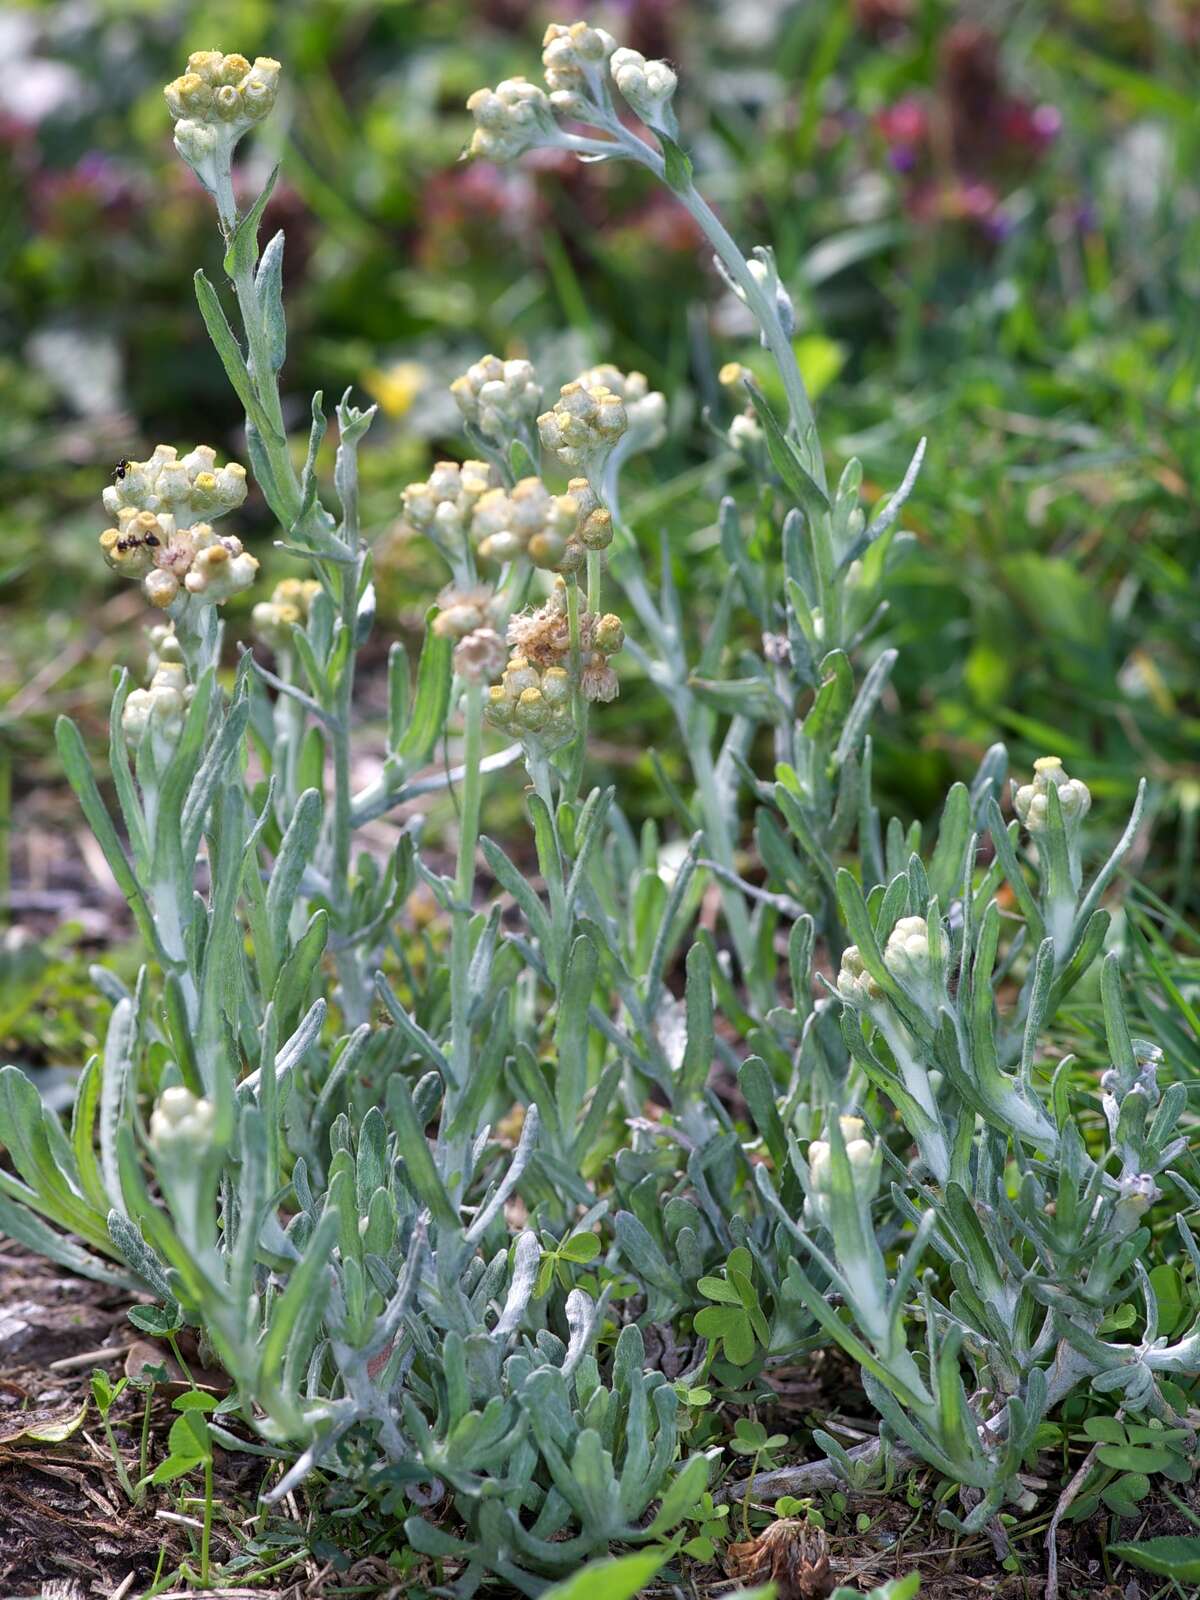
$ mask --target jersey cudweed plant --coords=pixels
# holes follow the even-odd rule
[[[867,510],[857,460],[832,485],[792,343],[795,313],[769,248],[745,256],[696,188],[673,105],[677,74],[580,21],[547,31],[544,88],[517,78],[471,95],[472,156],[505,161],[540,147],[640,165],[689,211],[775,367],[768,393],[741,363],[720,375],[746,408],[729,429],[736,467],[716,530],[729,578],[697,638],[670,577],[622,512],[622,468],[663,439],[668,405],[641,374],[598,365],[548,395],[529,361],[484,355],[452,385],[470,453],[402,490],[402,516],[447,568],[416,664],[391,645],[383,769],[356,789],[353,752],[357,658],[377,627],[371,544],[359,521],[358,452],[374,416],[342,398],[329,494],[322,395],[301,450],[287,434],[278,380],[286,355],[282,232],[259,247],[271,182],[243,214],[234,198],[233,151],[275,103],[279,63],[201,51],[166,92],[178,149],[215,201],[232,301],[198,271],[198,307],[245,415],[246,458],[296,572],[252,604],[253,645],[224,673],[222,606],[257,581],[258,558],[213,525],[245,500],[246,470],[164,444],[106,488],[102,554],[158,607],[145,688],[116,685],[108,753],[119,816],[110,816],[76,727],[59,725],[61,759],[145,940],[147,962],[132,990],[98,970],[112,1012],[103,1053],[84,1069],[67,1131],[16,1068],[0,1075],[0,1228],[66,1267],[156,1297],[164,1330],[188,1323],[234,1383],[211,1436],[279,1458],[268,1490],[370,1496],[466,1595],[493,1576],[530,1595],[614,1545],[650,1542],[675,1557],[730,1459],[716,1413],[697,1424],[687,1396],[716,1383],[730,1406],[762,1400],[770,1364],[834,1342],[860,1366],[880,1437],[758,1476],[755,1494],[868,1481],[873,1463],[913,1459],[946,1480],[943,1520],[969,1532],[1034,1501],[1042,1426],[1069,1395],[1194,1447],[1196,1418],[1181,1383],[1200,1371],[1199,1249],[1184,1214],[1200,1201],[1186,1173],[1185,1088],[1127,1026],[1106,898],[1139,830],[1142,805],[1098,871],[1087,784],[1049,756],[1010,786],[1002,746],[948,796],[933,848],[873,803],[871,723],[896,657],[883,642],[888,574],[912,541],[898,526],[924,447],[887,503]],[[685,842],[668,862],[651,830],[636,838],[612,789],[585,789],[589,726],[620,693],[624,657],[665,696],[691,766],[684,788],[661,776]],[[1098,1094],[1054,1042],[1075,993],[1099,993],[1108,1047]],[[522,784],[537,876],[485,834],[485,783]],[[459,819],[452,872],[425,844],[417,801],[449,787]],[[403,805],[409,817],[386,860],[355,844],[361,829]],[[432,932],[413,932],[407,907],[418,886],[437,907]],[[1179,1262],[1184,1303],[1159,1304],[1160,1268]],[[720,929],[698,925],[705,880],[720,891]],[[746,1111],[735,1116],[713,1084],[736,1079]],[[433,759],[448,732],[461,752],[449,770]]]

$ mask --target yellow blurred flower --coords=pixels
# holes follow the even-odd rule
[[[427,383],[429,376],[427,369],[416,361],[398,361],[385,368],[373,368],[364,375],[363,382],[365,388],[387,416],[398,419],[406,415]]]

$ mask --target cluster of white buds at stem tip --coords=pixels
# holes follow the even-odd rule
[[[584,477],[570,480],[566,494],[552,496],[539,478],[531,477],[520,480],[510,492],[490,490],[481,497],[472,512],[470,534],[480,558],[504,563],[524,554],[538,568],[560,572],[576,572],[584,565],[588,551],[599,551],[610,545],[613,535],[611,518]]]
[[[276,654],[291,647],[291,629],[307,620],[313,600],[321,590],[321,584],[315,579],[302,580],[292,578],[277,583],[270,599],[254,605],[251,617],[252,628],[256,637]]]
[[[928,926],[924,917],[908,916],[899,919],[888,938],[884,953],[884,963],[890,973],[899,981],[916,990],[925,990],[931,982]]]
[[[185,590],[204,602],[219,604],[251,585],[260,564],[234,536],[218,536],[207,522],[180,529],[171,515],[123,508],[118,516],[118,527],[105,530],[100,536],[101,549],[108,565],[125,577],[142,580],[143,591],[151,604],[165,609]]]
[[[505,444],[536,418],[541,404],[542,391],[531,363],[523,358],[504,361],[490,354],[470,366],[465,373],[451,383],[450,390],[463,417],[488,439]]]
[[[500,730],[523,738],[533,736],[548,751],[561,747],[574,736],[575,724],[572,707],[573,694],[571,674],[562,666],[539,667],[518,653],[510,657],[500,682],[491,688],[483,710],[487,721]]]
[[[1091,792],[1081,780],[1069,778],[1059,757],[1047,756],[1034,761],[1034,777],[1031,782],[1016,789],[1014,796],[1014,808],[1019,819],[1033,836],[1046,831],[1048,824],[1048,793],[1052,785],[1056,790],[1064,822],[1070,828],[1079,824],[1089,811],[1091,804]]]
[[[623,372],[614,365],[605,363],[580,374],[576,381],[588,391],[606,389],[619,398],[625,407],[627,430],[622,442],[622,452],[649,450],[661,444],[666,436],[667,401],[663,392],[650,390],[646,376],[638,371]]]
[[[542,59],[551,105],[561,114],[578,115],[588,103],[599,103],[603,92],[604,67],[615,48],[615,40],[605,30],[594,28],[585,22],[579,21],[569,25],[551,23],[544,34]]]
[[[170,513],[179,527],[185,527],[198,518],[211,521],[242,505],[247,495],[246,469],[234,462],[217,468],[215,450],[201,444],[180,458],[173,446],[158,444],[148,460],[122,462],[115,482],[103,490],[103,505],[114,519],[124,510]]]
[[[402,492],[403,513],[408,526],[433,539],[446,555],[464,548],[474,506],[496,481],[494,472],[487,462],[470,460],[460,464],[449,461],[437,462],[426,481],[409,484]]]
[[[847,1002],[857,1007],[864,1007],[881,997],[882,991],[879,985],[866,969],[858,947],[850,944],[843,952],[836,984],[839,995]]]
[[[149,686],[131,691],[124,703],[121,720],[122,731],[130,748],[137,751],[149,734],[156,756],[167,756],[182,735],[186,712],[195,690],[188,682],[181,649],[172,630],[156,641],[156,660]]]
[[[150,1118],[149,1134],[151,1146],[160,1154],[183,1148],[203,1148],[210,1145],[215,1125],[215,1109],[210,1101],[198,1097],[184,1086],[172,1086],[163,1091]]]
[[[243,133],[270,114],[277,96],[281,64],[270,57],[257,57],[253,65],[242,55],[202,50],[189,56],[188,70],[165,87],[164,96],[175,125],[175,148],[209,190],[216,192],[220,178],[227,175],[231,152]]]
[[[474,92],[467,101],[467,108],[475,119],[476,127],[466,154],[496,162],[508,161],[537,146],[555,141],[557,134],[548,97],[541,88],[520,76],[497,83],[495,88],[483,88]]]
[[[667,62],[662,60],[647,60],[638,50],[619,48],[613,52],[610,64],[614,84],[632,110],[649,128],[673,138],[677,136],[677,123],[670,103],[677,87],[677,75]]]
[[[553,408],[537,418],[542,447],[554,452],[566,467],[586,470],[593,476],[610,450],[627,430],[628,418],[624,402],[618,394],[602,384],[591,386],[577,380],[563,386]]]
[[[878,1190],[882,1166],[882,1153],[874,1143],[865,1137],[865,1124],[857,1116],[839,1116],[839,1127],[850,1167],[856,1196],[860,1204],[867,1205],[873,1200]],[[832,1149],[828,1140],[815,1140],[810,1143],[807,1157],[810,1194],[808,1210],[815,1220],[830,1226],[830,1211],[828,1199],[832,1191],[833,1179]]]

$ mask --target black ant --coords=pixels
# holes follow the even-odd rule
[[[130,463],[127,458],[121,458],[114,470],[114,476],[117,481],[123,480],[129,467]]]

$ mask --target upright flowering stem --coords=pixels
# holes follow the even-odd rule
[[[332,857],[331,886],[347,936],[350,930],[351,879],[350,874],[352,821],[351,738],[356,652],[349,650],[338,685],[335,717],[330,731],[334,765],[334,814],[332,822]],[[342,987],[342,1001],[348,1026],[355,1027],[368,1020],[370,1008],[369,991],[363,972],[359,949],[348,940],[338,952],[338,969]],[[353,566],[343,565],[337,567],[341,622],[353,638],[357,612],[359,579],[362,557],[360,552]]]
[[[790,337],[781,320],[778,309],[753,273],[738,246],[689,178],[681,187],[672,186],[673,191],[706,235],[727,272],[745,297],[746,303],[758,323],[779,371],[786,395],[793,429],[808,461],[812,475],[823,492],[826,487],[824,463],[816,441],[815,418]]]
[[[826,487],[825,467],[817,444],[815,418],[789,334],[782,321],[778,307],[754,273],[738,245],[687,174],[682,180],[672,172],[664,158],[614,117],[606,127],[625,154],[648,169],[674,193],[704,233],[724,269],[741,294],[760,327],[765,342],[774,359],[787,396],[791,426],[809,463],[811,474],[823,492]]]
[[[541,142],[569,150],[586,159],[631,158],[672,190],[707,237],[726,275],[755,318],[777,366],[788,403],[790,433],[813,481],[824,495],[827,483],[812,407],[797,362],[786,315],[788,300],[780,291],[766,252],[752,265],[694,185],[688,160],[675,142],[678,130],[669,103],[676,80],[665,63],[647,64],[630,54],[615,64],[620,92],[659,140],[661,151],[631,131],[617,115],[604,70],[586,71],[576,84],[570,114],[606,135],[598,139],[563,130],[551,121],[549,104],[531,86],[508,84],[494,94],[484,90],[469,103],[479,124],[471,152],[503,160]],[[654,627],[667,656],[672,704],[692,763],[709,849],[724,873],[720,893],[744,978],[769,1002],[769,979],[755,979],[754,935],[744,898],[728,878],[734,878],[734,840],[710,747],[696,736],[696,701],[688,686],[688,667],[679,639],[667,641],[668,623],[650,597],[631,540],[627,563],[619,578],[642,622]],[[833,587],[832,535],[826,515],[811,532],[823,578],[822,592]],[[623,454],[619,443],[604,474],[603,496],[617,521],[617,464]],[[588,559],[589,604],[594,602],[598,575]],[[825,596],[825,609],[832,614],[841,597]]]
[[[589,550],[586,563],[587,583],[587,610],[599,614],[602,583],[602,565],[600,553]]]
[[[269,468],[269,484],[263,484],[280,524],[288,534],[300,534],[334,573],[332,581],[341,626],[354,636],[363,566],[363,552],[358,532],[353,462],[342,479],[343,523],[340,537],[332,532],[332,519],[317,498],[305,510],[302,489],[288,445],[277,378],[271,355],[265,308],[257,289],[250,252],[231,250],[233,284],[246,337],[248,376],[267,427],[256,431]],[[341,935],[336,952],[343,1010],[348,1024],[355,1027],[369,1017],[370,1003],[359,951],[350,938],[352,801],[350,744],[355,673],[355,651],[351,649],[341,668],[328,724],[334,777],[333,813],[326,823],[330,870],[330,890]],[[240,221],[233,192],[231,171],[227,161],[216,175],[214,193],[223,236],[231,247]],[[248,434],[254,424],[247,418]]]
[[[713,859],[730,876],[719,879],[717,886],[732,942],[745,981],[765,1004],[770,1005],[771,975],[762,973],[755,959],[753,930],[743,895],[731,880],[736,877],[733,836],[719,788],[715,764],[707,739],[696,735],[696,717],[700,706],[689,685],[689,669],[679,633],[657,607],[647,583],[635,538],[622,518],[617,473],[606,474],[604,494],[616,527],[622,535],[615,576],[650,637],[657,641],[663,653],[661,671],[669,681],[664,684],[695,780],[706,840]]]
[[[479,834],[482,770],[483,683],[469,680],[465,685],[463,702],[464,724],[463,780],[455,881],[455,900],[451,915],[451,1060],[456,1084],[446,1087],[447,1111],[442,1125],[452,1126],[456,1104],[467,1087],[471,1073],[471,1043],[470,934],[475,883],[475,860]],[[465,1185],[466,1135],[454,1134],[443,1146],[443,1177],[453,1196]]]
[[[587,703],[582,692],[581,681],[582,668],[579,602],[579,587],[575,575],[570,575],[567,580],[567,599],[570,646],[570,668],[573,684],[573,701],[576,735],[570,750],[567,776],[563,779],[564,798],[574,798],[579,788],[586,751],[587,723]]]

